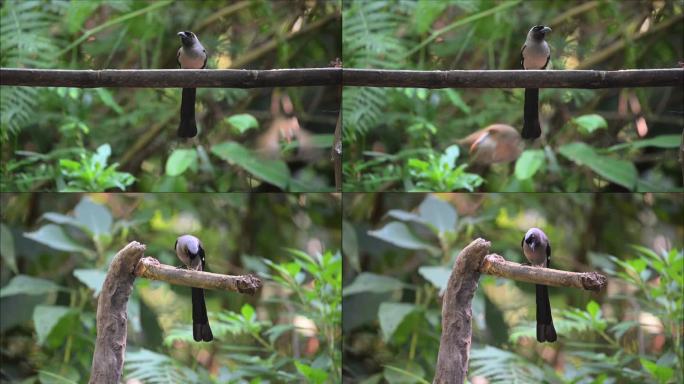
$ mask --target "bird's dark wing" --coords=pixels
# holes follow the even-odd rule
[[[542,69],[546,69],[546,68],[548,64],[550,59],[550,54],[548,57],[547,55],[547,60],[545,64],[542,68]]]
[[[177,62],[179,69],[181,66],[181,64],[179,60],[180,54],[180,48],[177,53]]]
[[[205,69],[206,67],[207,60],[208,56],[206,50],[204,49],[203,51],[205,55],[205,58],[204,63],[201,69]],[[548,63],[548,60],[547,61]]]
[[[524,57],[523,53],[525,49],[526,45],[523,45],[522,49],[521,47],[520,58],[520,64],[522,69],[525,69],[524,64]]]

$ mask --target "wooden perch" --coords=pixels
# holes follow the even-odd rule
[[[448,384],[463,383],[466,379],[471,341],[472,299],[477,288],[479,276],[483,273],[531,283],[564,287],[578,288],[597,291],[604,288],[607,282],[606,277],[595,272],[583,273],[570,272],[522,265],[506,261],[502,256],[488,253],[491,245],[489,241],[479,238],[472,242],[459,253],[448,281],[442,303],[442,331],[434,381],[435,384]]]
[[[252,295],[263,286],[260,279],[253,275],[234,276],[183,269],[172,266],[161,264],[157,259],[150,257],[145,257],[139,261],[134,272],[136,276],[156,280],[165,281],[172,284],[207,289],[212,289],[225,290],[248,294]]]
[[[136,277],[145,277],[177,284],[209,289],[220,289],[250,294],[254,294],[262,285],[261,280],[253,275],[237,276],[229,276],[212,273],[183,270],[161,264],[154,258],[144,257],[145,245],[133,241],[117,253],[109,267],[98,301],[96,320],[97,335],[89,383],[117,384],[120,380],[124,363],[127,335],[127,303]]]

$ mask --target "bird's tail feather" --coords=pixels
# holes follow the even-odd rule
[[[193,329],[193,337],[195,341],[209,341],[213,340],[213,335],[209,325],[203,289],[197,288],[192,288],[192,307]]]
[[[539,89],[525,89],[523,127],[521,134],[523,139],[535,139],[541,136],[541,129],[539,121],[538,104],[538,99]]]
[[[544,285],[536,285],[536,307],[537,329],[537,340],[540,342],[555,342],[557,339],[557,334],[553,324],[550,304],[548,292],[548,287]]]
[[[183,88],[180,113],[180,123],[178,129],[178,136],[182,138],[191,138],[197,135],[197,130],[195,118],[195,108],[196,88]]]

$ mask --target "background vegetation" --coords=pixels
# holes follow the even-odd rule
[[[0,225],[2,265],[0,276],[0,353],[2,382],[81,383],[89,379],[96,333],[95,320],[98,293],[113,255],[133,239],[146,245],[146,254],[170,265],[180,265],[172,247],[178,235],[191,232],[201,238],[206,248],[208,271],[233,275],[252,273],[262,276],[264,287],[254,296],[207,290],[209,316],[215,340],[207,344],[192,341],[190,288],[137,278],[128,306],[128,344],[126,350],[124,381],[135,379],[148,383],[234,383],[287,382],[338,383],[341,379],[341,257],[340,202],[337,196],[322,194],[153,194],[141,195],[106,194],[1,194],[0,201],[3,208]]]
[[[450,147],[456,140],[493,123],[503,123],[522,129],[523,89],[422,89],[345,87],[343,95],[343,111],[345,158],[345,191],[419,190],[548,191],[661,191],[682,190],[682,172],[677,161],[677,151],[684,126],[682,87],[610,89],[544,89],[540,93],[543,134],[540,140],[530,143],[515,164],[501,164],[483,169],[463,168],[468,163],[467,148]],[[343,52],[345,67],[431,70],[520,69],[520,48],[531,26],[542,23],[554,29],[547,37],[552,53],[550,69],[591,69],[610,70],[678,67],[684,53],[684,7],[681,1],[489,1],[391,1],[345,1],[343,12]]]
[[[343,348],[344,376],[349,382],[372,383],[431,383],[437,358],[441,329],[441,297],[458,251],[479,236],[492,242],[492,251],[516,262],[525,261],[519,247],[527,228],[538,226],[546,232],[552,246],[552,263],[555,268],[573,271],[597,271],[610,277],[607,288],[599,293],[567,288],[550,288],[554,322],[559,335],[559,342],[539,344],[535,339],[535,293],[533,285],[482,275],[473,302],[473,336],[469,372],[470,382],[514,383],[681,383],[684,358],[682,346],[684,272],[683,225],[684,205],[681,194],[397,194],[345,194],[343,230],[345,266],[343,297]]]
[[[339,110],[339,90],[335,87],[310,87],[279,89],[198,89],[197,116],[200,132],[197,139],[186,141],[176,138],[180,104],[180,89],[101,88],[97,89],[2,87],[0,98],[0,146],[2,151],[0,191],[96,191],[113,190],[162,191],[333,190],[333,170],[329,153]],[[79,69],[177,69],[176,53],[180,43],[176,33],[187,29],[196,32],[209,54],[208,69],[257,69],[326,67],[341,54],[339,3],[332,1],[118,1],[5,0],[0,11],[0,67]],[[293,111],[270,107],[286,99],[293,103]]]

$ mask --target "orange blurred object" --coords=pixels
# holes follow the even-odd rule
[[[471,163],[482,164],[486,165],[496,163],[502,163],[515,161],[520,155],[522,151],[522,142],[520,134],[516,129],[511,126],[503,124],[493,124],[477,131],[464,138],[457,141],[459,145],[469,148],[470,160]]]

